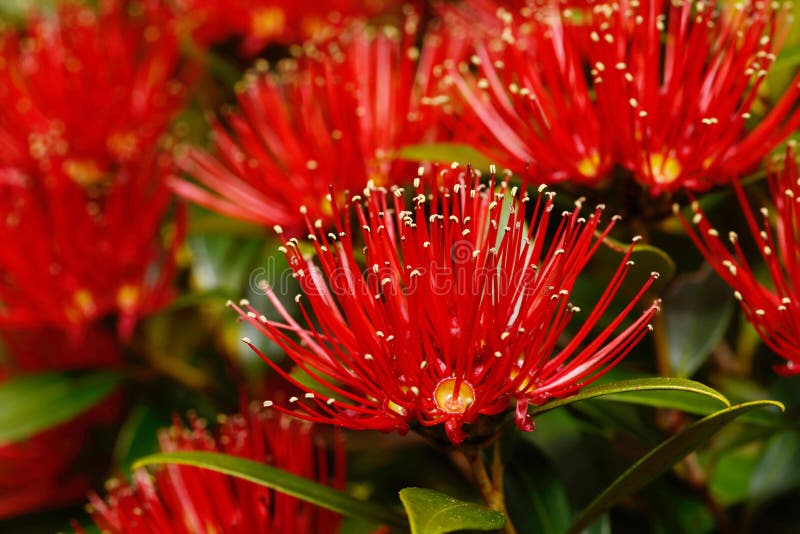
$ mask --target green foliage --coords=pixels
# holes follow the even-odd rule
[[[220,453],[193,451],[162,453],[147,456],[134,463],[134,469],[150,465],[177,464],[199,467],[247,480],[298,498],[344,515],[391,526],[404,528],[407,524],[403,517],[390,510],[375,504],[358,500],[345,493],[319,483],[258,462]]]
[[[692,275],[686,275],[676,280],[663,300],[663,318],[667,348],[672,371],[678,377],[691,377],[696,372],[723,337],[732,318],[736,307],[730,288],[709,268]]]
[[[671,401],[667,392],[687,393],[715,400],[726,406],[731,405],[722,394],[707,386],[687,379],[664,377],[625,380],[587,387],[581,390],[578,394],[562,399],[549,402],[543,405],[530,408],[529,412],[532,416],[547,412],[553,409],[584,400],[609,396],[609,400],[628,402],[653,406],[676,408],[687,404],[684,399],[678,398],[678,402]]]
[[[670,468],[675,463],[694,450],[725,426],[743,414],[755,409],[767,407],[777,407],[783,410],[783,404],[773,401],[758,401],[732,406],[714,413],[694,423],[679,433],[668,439],[631,466],[621,475],[586,508],[581,513],[576,519],[569,530],[570,533],[578,533],[591,524],[593,520],[616,503],[635,492]]]
[[[517,447],[507,466],[504,479],[507,508],[512,521],[518,531],[545,534],[563,534],[569,526],[572,512],[567,492],[563,482],[550,462],[538,449],[528,442],[522,441]]]
[[[122,376],[108,372],[100,372],[73,374],[53,372],[34,375],[23,375],[4,382],[0,386],[0,445],[20,441],[72,419],[92,408],[113,392],[120,382]]]
[[[494,530],[504,527],[505,519],[501,513],[489,509],[477,504],[461,501],[439,492],[423,488],[405,488],[400,491],[400,498],[407,512],[412,534],[442,534],[466,529],[481,530]]]

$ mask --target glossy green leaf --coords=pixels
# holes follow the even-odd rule
[[[545,456],[529,442],[521,441],[517,445],[506,466],[504,478],[504,488],[508,512],[512,522],[519,532],[535,532],[541,534],[563,534],[569,526],[572,513],[566,489],[563,482]]]
[[[407,512],[412,534],[441,534],[465,529],[482,530],[496,530],[502,528],[505,524],[505,517],[500,513],[477,504],[459,500],[428,488],[403,488],[400,492],[400,498]]]
[[[594,521],[594,519],[618,502],[632,494],[665,472],[673,465],[714,435],[725,426],[747,412],[764,407],[777,407],[783,410],[785,406],[775,401],[763,400],[732,406],[714,413],[694,423],[679,433],[668,439],[652,450],[629,468],[621,475],[591,503],[583,510],[570,527],[569,533],[579,533]]]
[[[642,390],[604,396],[596,400],[600,401],[632,404],[657,408],[677,410],[690,414],[704,416],[719,410],[722,404],[726,406],[730,404],[716,397],[701,396],[696,393],[678,390]]]
[[[679,377],[691,377],[707,359],[711,352],[723,337],[736,307],[730,288],[707,266],[696,273],[684,276],[675,281],[663,299],[662,309],[664,325],[666,333],[665,340],[672,370]]]
[[[234,456],[218,453],[199,451],[187,451],[155,454],[140,459],[134,464],[134,468],[150,465],[177,464],[200,467],[253,482],[347,516],[401,528],[407,528],[406,520],[400,515],[384,507],[357,499],[345,493],[319,483],[262,463]]]
[[[489,169],[492,162],[488,158],[472,147],[468,145],[455,143],[430,143],[432,144],[414,145],[405,146],[398,151],[398,159],[423,162],[434,162],[450,164],[456,161],[462,165],[471,164],[473,168],[485,170]]]
[[[686,379],[669,377],[653,377],[624,380],[598,385],[590,386],[581,390],[578,394],[562,399],[552,401],[540,406],[531,407],[528,412],[533,416],[546,412],[550,410],[584,400],[614,395],[608,400],[627,402],[651,406],[672,408],[667,399],[652,392],[682,392],[707,398],[726,406],[730,404],[722,394],[713,389],[698,382]]]
[[[120,375],[108,372],[86,374],[47,373],[21,376],[4,382],[0,386],[0,444],[20,441],[74,418],[96,405],[109,395],[118,385],[121,379]]]

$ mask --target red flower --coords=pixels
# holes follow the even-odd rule
[[[774,366],[775,371],[785,376],[800,373],[800,187],[798,181],[798,169],[794,152],[788,150],[783,171],[770,171],[768,181],[775,208],[775,229],[770,225],[771,216],[767,208],[762,208],[760,225],[753,212],[738,181],[732,182],[745,219],[767,269],[770,285],[763,284],[756,275],[754,268],[747,260],[736,233],[730,232],[727,236],[731,246],[726,246],[697,203],[692,204],[695,214],[692,222],[697,226],[696,230],[681,216],[683,222],[689,236],[719,275],[733,288],[746,316],[769,348],[786,360],[786,364]]]
[[[52,509],[79,502],[90,488],[92,480],[88,469],[92,468],[96,471],[102,464],[98,456],[94,456],[90,465],[81,465],[81,457],[87,453],[87,437],[96,431],[98,427],[113,421],[118,413],[118,397],[113,397],[75,419],[56,426],[22,441],[10,443],[0,443],[0,519],[44,509]],[[8,378],[0,375],[0,384]]]
[[[590,9],[522,9],[513,13],[503,10],[505,28],[499,36],[477,43],[474,59],[478,73],[472,76],[464,69],[452,69],[455,83],[468,109],[457,118],[457,133],[519,172],[529,163],[537,175],[594,184],[607,177],[614,164],[625,167],[655,195],[680,189],[703,190],[745,172],[800,126],[800,77],[796,78],[784,95],[750,132],[745,128],[760,86],[786,35],[788,10],[773,3],[670,2],[665,0],[596,4]]]
[[[130,486],[114,480],[109,485],[109,496],[104,501],[95,495],[91,497],[89,510],[95,523],[103,532],[114,533],[155,532],[166,534],[188,534],[200,532],[253,533],[337,532],[340,520],[338,515],[256,484],[200,468],[171,465],[155,471],[153,478],[144,470],[137,471]],[[310,425],[290,418],[251,411],[247,414],[221,418],[218,432],[211,434],[202,420],[190,416],[188,429],[179,421],[159,435],[162,451],[204,451],[221,452],[265,463],[340,489],[344,487],[345,463],[343,444],[338,438],[335,442],[332,463],[328,462],[324,451]],[[83,529],[76,526],[78,533],[84,533]]]
[[[196,42],[203,45],[213,44],[231,37],[241,37],[243,52],[249,55],[256,54],[268,44],[273,43],[291,44],[319,36],[329,24],[335,23],[343,17],[378,15],[400,5],[397,0],[324,0],[287,2],[282,0],[178,0],[178,8],[184,21],[189,27]]]
[[[84,187],[57,169],[43,175],[31,176],[13,169],[0,169],[0,219],[4,225],[0,237],[0,324],[5,328],[55,327],[78,333],[96,319],[117,312],[120,333],[126,336],[130,333],[138,317],[159,307],[171,296],[171,283],[175,265],[175,249],[182,240],[184,217],[178,216],[177,229],[164,246],[158,240],[159,229],[172,198],[165,181],[172,168],[169,159],[150,156],[118,170],[111,181]]]
[[[432,121],[422,115],[424,97],[437,82],[432,72],[436,57],[443,52],[440,36],[429,35],[421,51],[415,45],[419,19],[410,12],[401,31],[393,27],[369,30],[363,21],[356,21],[334,39],[308,47],[300,58],[279,65],[279,74],[258,71],[246,77],[239,94],[240,111],[228,117],[229,132],[221,124],[214,125],[214,137],[218,156],[190,147],[179,164],[203,186],[184,181],[174,182],[174,188],[184,197],[227,215],[270,225],[279,224],[294,228],[302,227],[303,221],[298,209],[304,205],[312,218],[328,217],[326,197],[331,182],[339,190],[359,190],[369,179],[392,182],[409,177],[409,165],[400,165],[393,160],[394,151],[402,146],[436,138],[437,133]]]
[[[5,350],[5,358],[0,359],[0,375],[5,369],[12,373],[21,372],[39,372],[57,370],[66,370],[115,367],[121,362],[123,357],[119,341],[115,335],[99,325],[92,325],[78,335],[52,327],[0,328],[0,339]]]
[[[466,438],[464,427],[483,417],[507,413],[511,402],[516,404],[516,425],[525,430],[533,429],[526,407],[570,395],[610,369],[643,337],[658,306],[654,304],[619,334],[613,334],[635,307],[657,274],[652,276],[632,301],[598,335],[590,335],[629,271],[632,245],[598,303],[562,348],[556,348],[572,317],[581,311],[568,301],[576,278],[615,223],[599,226],[603,207],[582,218],[579,205],[559,218],[552,215],[554,193],[542,192],[533,199],[515,187],[509,196],[505,182],[496,194],[494,188],[464,182],[472,178],[462,170],[441,173],[437,178],[456,185],[443,187],[426,197],[418,180],[412,209],[405,210],[402,188],[387,190],[371,185],[351,202],[364,238],[366,271],[360,271],[354,239],[345,222],[351,211],[333,206],[336,233],[325,233],[320,224],[309,224],[310,238],[316,250],[318,265],[303,256],[296,239],[284,240],[284,252],[305,296],[294,299],[301,305],[304,326],[294,320],[272,289],[266,294],[285,322],[270,321],[245,302],[233,308],[286,352],[293,361],[333,396],[305,387],[263,356],[249,339],[243,339],[278,372],[307,393],[289,400],[297,417],[359,429],[406,432],[410,426],[444,426],[451,442],[458,444]],[[545,236],[553,224],[558,226],[554,237]]]
[[[60,170],[77,182],[87,184],[101,181],[119,166],[147,156],[183,102],[184,86],[174,77],[179,74],[179,48],[168,11],[160,0],[123,1],[119,0],[101,0],[99,11],[78,1],[59,2],[57,13],[51,16],[34,15],[22,33],[8,27],[0,36],[0,167],[15,167],[26,172]]]

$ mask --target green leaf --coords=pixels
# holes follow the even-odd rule
[[[714,413],[694,423],[681,432],[668,439],[644,456],[621,475],[591,503],[582,512],[573,523],[568,532],[572,534],[577,534],[591,524],[594,519],[618,502],[632,494],[665,472],[673,465],[695,449],[725,426],[743,414],[759,408],[774,406],[783,410],[784,406],[777,401],[763,400],[732,406]]]
[[[529,413],[533,416],[580,401],[595,398],[609,396],[608,400],[646,405],[651,406],[673,408],[668,399],[652,392],[681,392],[713,399],[726,406],[730,405],[727,399],[720,393],[713,389],[698,382],[682,378],[664,377],[653,377],[624,380],[583,388],[577,395],[549,402],[543,405],[530,408]],[[689,404],[683,398],[681,405]]]
[[[749,492],[750,479],[759,459],[761,450],[749,443],[748,444],[725,451],[713,465],[709,487],[715,500],[724,507],[735,505],[747,500]]]
[[[189,235],[193,237],[211,234],[241,237],[258,237],[263,239],[273,234],[269,231],[265,230],[263,226],[253,223],[236,219],[222,215],[200,208],[193,206],[189,219],[188,230]]]
[[[122,472],[126,473],[130,472],[133,464],[140,457],[159,451],[158,431],[169,426],[171,421],[168,416],[158,412],[151,406],[147,404],[137,404],[130,412],[119,430],[114,448],[114,465],[119,467]]]
[[[519,532],[534,532],[542,534],[563,534],[568,527],[572,513],[565,486],[546,457],[529,442],[523,441],[516,445],[516,449],[506,465],[504,480],[504,488],[508,512],[512,522]]]
[[[0,386],[0,444],[4,444],[24,440],[38,433],[75,418],[100,402],[116,388],[122,378],[119,374],[107,372],[80,374],[47,373],[21,376],[4,382]]]
[[[134,469],[148,465],[177,464],[199,467],[247,480],[344,515],[395,527],[407,528],[406,520],[400,515],[382,506],[356,499],[345,493],[311,480],[291,474],[283,470],[258,462],[234,456],[218,453],[199,451],[185,451],[155,454],[139,459],[134,465]]]
[[[634,295],[649,277],[651,272],[659,273],[659,279],[655,281],[650,291],[657,294],[674,277],[676,270],[675,262],[664,250],[652,245],[639,242],[634,247],[630,259],[635,262],[635,268],[631,270],[622,289],[628,288]],[[625,253],[629,247],[629,243],[623,243],[609,237],[607,237],[602,241],[607,245],[607,249],[598,249],[597,258],[606,261],[605,266],[611,276],[618,265],[618,261],[610,261],[602,251],[609,250],[619,254]]]
[[[648,517],[651,527],[650,534],[672,534],[676,533],[709,534],[714,533],[715,521],[709,510],[706,502],[694,492],[686,491],[685,487],[671,483],[667,480],[655,482],[642,492],[641,499],[641,506],[648,511]]]
[[[500,513],[477,504],[461,501],[436,491],[427,488],[403,488],[399,494],[408,515],[412,534],[441,534],[465,529],[482,530],[496,530],[502,528],[505,524],[505,517]]]
[[[749,494],[752,504],[760,503],[774,498],[779,495],[800,485],[800,435],[794,431],[785,431],[775,435],[768,441],[763,454],[753,470],[749,483]]]
[[[596,521],[590,526],[586,528],[583,532],[583,534],[612,534],[611,522],[610,518],[608,514],[604,514]]]
[[[430,143],[432,144],[412,145],[406,146],[400,149],[397,155],[399,159],[414,161],[420,161],[444,163],[450,164],[454,162],[458,162],[462,165],[471,164],[472,167],[477,169],[488,170],[492,162],[488,158],[472,147],[468,145],[455,143]]]
[[[666,333],[666,343],[672,369],[678,377],[691,377],[706,360],[711,352],[723,337],[736,307],[730,288],[707,265],[695,274],[683,276],[675,282],[663,300],[663,316]]]

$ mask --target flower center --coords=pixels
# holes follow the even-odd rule
[[[580,160],[577,165],[578,172],[583,176],[587,178],[592,178],[597,176],[600,162],[600,157],[598,153],[593,153],[588,156]]]
[[[649,156],[650,171],[653,179],[656,183],[665,184],[675,181],[681,175],[681,166],[678,160],[671,156],[665,156],[659,153],[654,153]]]
[[[461,380],[458,388],[458,392],[455,391],[456,382],[456,378],[452,377],[441,380],[437,385],[434,392],[434,398],[437,405],[440,409],[448,413],[464,413],[475,400],[475,393],[473,388],[466,380]]]
[[[252,15],[251,24],[252,33],[258,38],[267,38],[275,36],[283,31],[286,21],[286,15],[283,10],[277,7],[265,7],[256,10]]]

